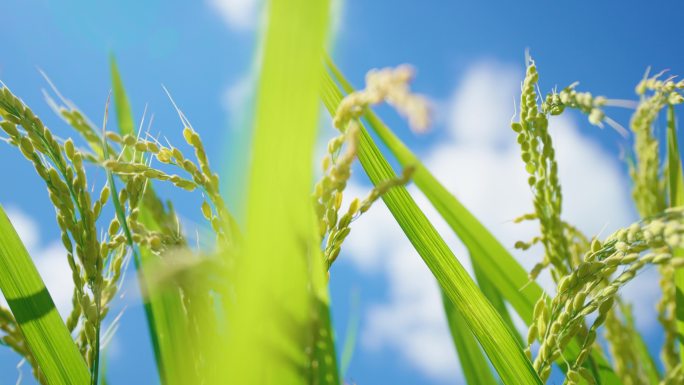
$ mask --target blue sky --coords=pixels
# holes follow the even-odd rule
[[[426,161],[427,165],[508,245],[534,234],[534,228],[512,225],[509,220],[529,209],[529,197],[508,123],[523,70],[524,49],[529,49],[539,67],[542,91],[580,81],[580,88],[618,99],[635,99],[633,89],[647,67],[684,74],[681,21],[684,4],[670,0],[651,4],[635,1],[607,2],[420,2],[401,0],[349,1],[339,4],[335,16],[337,34],[331,47],[333,57],[356,86],[362,84],[364,73],[371,68],[410,63],[418,70],[413,88],[433,100],[436,121],[429,134],[417,136],[388,108],[379,108],[383,117]],[[69,131],[44,102],[41,90],[48,87],[36,68],[44,70],[61,91],[95,121],[101,120],[109,88],[109,54],[115,53],[137,118],[146,106],[154,115],[153,131],[162,133],[172,142],[181,143],[181,126],[161,84],[166,86],[204,139],[212,162],[224,171],[226,191],[235,205],[244,166],[244,146],[249,137],[247,121],[260,8],[257,0],[151,1],[86,1],[8,0],[4,2],[0,35],[4,37],[0,54],[0,78],[52,128],[65,136]],[[444,325],[433,281],[380,204],[356,223],[347,247],[332,272],[331,287],[336,331],[343,338],[353,291],[359,291],[361,322],[357,348],[347,378],[359,384],[461,384],[456,360]],[[567,217],[591,233],[610,230],[635,218],[629,201],[626,168],[619,154],[632,145],[613,131],[590,126],[584,117],[570,114],[553,123],[565,193]],[[14,220],[23,224],[28,245],[44,270],[59,271],[58,235],[52,208],[39,178],[16,150],[0,142],[0,176],[14,178],[11,187],[0,188],[0,203],[9,208]],[[109,375],[112,384],[154,383],[154,367],[134,282],[130,279],[121,326],[110,352]],[[637,296],[638,321],[655,352],[661,342],[649,311],[658,294],[647,274],[626,289]],[[202,222],[196,199],[161,188],[162,192],[173,198],[190,227]],[[17,357],[0,350],[0,385],[15,383]],[[349,192],[364,194],[369,185],[358,171]],[[461,257],[463,249],[440,221],[435,224]],[[608,110],[610,116],[627,126],[630,111]],[[534,265],[535,252],[521,258],[526,266]],[[63,291],[59,275],[50,291]],[[416,194],[418,202],[429,210],[424,198]],[[31,383],[27,369],[23,383]]]

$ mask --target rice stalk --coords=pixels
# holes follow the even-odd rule
[[[670,209],[660,216],[649,221],[634,224],[628,228],[619,230],[610,236],[602,243],[595,241],[592,246],[592,250],[585,255],[584,260],[572,273],[564,277],[558,284],[558,294],[548,302],[544,297],[539,300],[535,309],[536,324],[532,326],[528,337],[529,341],[539,338],[540,342],[539,351],[534,361],[535,368],[543,379],[548,378],[551,363],[562,354],[570,339],[580,332],[586,333],[581,353],[571,365],[571,370],[580,371],[591,350],[596,338],[598,328],[605,322],[610,310],[613,306],[619,289],[636,276],[641,269],[650,264],[669,264],[673,266],[682,266],[684,259],[672,256],[672,251],[682,246],[684,230],[684,211],[680,209]],[[584,321],[587,316],[597,311],[598,316],[586,331]],[[570,384],[576,383],[568,373],[565,381]],[[623,270],[614,280],[612,276],[619,269]],[[603,285],[604,280],[608,280],[609,284]]]

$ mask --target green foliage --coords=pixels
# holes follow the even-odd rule
[[[325,39],[329,6],[328,1],[313,2],[273,0],[269,6],[269,24],[266,31],[254,122],[252,162],[249,176],[244,251],[233,253],[235,270],[233,289],[240,300],[228,305],[227,317],[231,330],[225,345],[220,343],[213,347],[225,366],[221,376],[230,383],[251,384],[337,384],[339,380],[330,322],[324,264],[319,248],[315,218],[309,192],[313,176],[311,168],[318,118],[318,93],[321,69],[319,61]]]
[[[530,281],[526,272],[502,244],[427,170],[413,153],[399,139],[372,111],[368,111],[365,117],[372,129],[385,144],[403,166],[411,165],[414,170],[412,179],[469,250],[476,275],[488,278],[488,282],[477,278],[481,288],[496,307],[498,302],[494,294],[487,288],[487,283],[491,283],[503,298],[511,304],[521,318],[528,326],[533,324],[533,311],[536,301],[543,296],[542,288],[534,281]],[[596,371],[603,384],[619,384],[620,381],[600,353],[592,352],[592,359]],[[332,62],[327,62],[332,74],[347,92],[353,92],[352,88]],[[578,342],[572,342],[568,347],[568,356],[575,357],[579,351]],[[501,315],[504,320],[510,319],[506,312],[498,306]],[[335,89],[336,85],[332,82],[327,82],[328,87]],[[564,362],[558,363],[564,368]]]
[[[505,384],[523,384],[541,383],[511,331],[465,271],[448,247],[410,196],[404,187],[398,186],[383,194],[383,200],[404,232],[435,277],[445,294],[464,318],[469,328],[478,340]],[[366,131],[360,126],[361,137],[359,143],[359,159],[371,181],[376,184],[396,178],[392,169]],[[334,110],[336,105],[343,99],[335,87],[326,87],[323,99],[329,110]],[[344,107],[338,107],[335,117],[336,121],[345,123]],[[363,92],[347,100],[364,99]]]
[[[110,59],[111,74],[115,109],[120,132],[122,135],[135,134],[134,129],[135,129],[132,111],[131,112],[131,107],[126,94],[123,82],[120,75],[116,61],[113,54]]]
[[[622,128],[603,111],[615,102],[576,89],[576,83],[542,98],[537,87],[539,72],[529,57],[516,121],[512,124],[528,179],[534,210],[514,221],[539,221],[539,234],[529,242],[516,242],[516,248],[526,250],[539,242],[545,254],[531,272],[526,272],[506,248],[434,176],[370,109],[386,101],[419,133],[431,123],[427,100],[409,89],[413,68],[406,66],[369,71],[364,89],[354,90],[329,58],[326,67],[321,64],[328,25],[329,2],[270,0],[264,36],[255,112],[244,227],[237,224],[220,190],[219,175],[213,171],[201,137],[176,104],[185,144],[179,147],[135,130],[135,120],[116,62],[111,58],[111,77],[119,132],[107,131],[107,104],[102,128],[95,125],[53,87],[60,103],[47,99],[56,112],[74,131],[76,138],[60,139],[7,86],[0,89],[0,125],[8,143],[29,160],[48,190],[75,287],[72,312],[63,323],[31,259],[0,207],[0,287],[10,309],[0,308],[1,340],[32,365],[35,377],[43,384],[106,384],[101,326],[119,289],[123,267],[130,258],[135,264],[161,384],[340,384],[351,360],[359,320],[352,315],[339,371],[327,289],[331,265],[337,260],[354,223],[381,198],[439,284],[450,331],[468,384],[543,384],[556,364],[565,374],[564,384],[640,385],[684,383],[682,336],[684,328],[684,183],[674,107],[683,102],[684,83],[659,75],[644,78],[635,89],[640,98],[629,126],[634,136],[633,195],[641,220],[602,239],[587,236],[563,219],[561,187],[549,120],[572,108],[588,116],[589,124]],[[662,374],[634,325],[628,299],[620,297],[620,289],[650,264],[658,266],[663,294],[657,306],[665,337],[661,353]],[[201,212],[215,244],[199,248],[188,244],[171,203],[164,203],[153,187],[165,182],[187,193],[202,194]],[[412,180],[467,248],[476,279],[471,278],[405,188]],[[329,141],[319,181],[313,182],[312,165],[321,97],[340,133]],[[365,197],[354,197],[346,208],[341,205],[357,158],[374,186]],[[663,109],[667,110],[667,156],[663,161],[654,127]],[[546,295],[534,280],[547,266],[557,287],[554,295]],[[96,191],[88,181],[85,165],[93,165],[108,176],[106,184]],[[397,174],[366,128],[384,143],[403,169]],[[529,328],[525,341],[516,331],[508,304]]]
[[[162,379],[171,378],[179,378],[166,372],[164,367],[173,368],[179,367],[168,362],[165,367],[161,354],[160,340],[166,340],[170,334],[168,330],[164,329],[165,324],[157,320],[163,318],[164,314],[158,314],[164,305],[149,284],[143,269],[149,265],[149,261],[153,254],[150,249],[143,247],[141,251],[135,243],[125,217],[113,173],[106,169],[108,183],[113,192],[111,198],[117,218],[120,223],[128,244],[131,248],[141,291],[147,294],[143,299],[147,322],[159,374]],[[119,132],[123,134],[133,134],[133,117],[123,84],[114,58],[112,55],[111,62],[112,81],[114,88],[114,105],[117,111],[117,119],[119,123]],[[148,207],[150,199],[159,204],[159,200],[154,193],[152,186],[148,186],[142,196],[149,199],[143,199],[143,203],[140,208],[141,214],[141,222],[150,229],[160,230]],[[176,315],[176,322],[182,323],[182,313],[180,309],[180,299],[178,298],[175,303]],[[108,152],[109,144],[103,139],[103,159],[107,160],[111,159]],[[132,149],[123,153],[125,159],[132,160]],[[169,347],[165,352],[171,351]]]
[[[486,385],[495,384],[496,381],[490,369],[488,360],[481,350],[477,340],[470,331],[467,324],[463,318],[450,300],[442,293],[443,302],[448,323],[454,343],[461,365],[466,383],[470,385]]]
[[[2,330],[6,333],[2,340],[19,353],[25,356],[34,369],[34,374],[42,383],[57,384],[71,384],[84,385],[90,383],[90,376],[86,365],[58,312],[34,264],[1,206],[0,209],[0,288],[9,305],[12,315],[5,313],[1,316]]]

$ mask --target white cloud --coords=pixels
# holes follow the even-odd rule
[[[447,120],[451,138],[433,147],[423,157],[424,163],[446,187],[458,197],[493,233],[507,247],[511,248],[515,241],[529,239],[538,233],[537,224],[513,224],[511,219],[532,211],[531,195],[513,132],[509,125],[523,70],[517,68],[490,62],[476,64],[468,70],[448,103]],[[373,304],[367,312],[362,333],[363,346],[370,349],[390,349],[419,370],[435,379],[453,381],[459,376],[458,365],[444,316],[437,286],[430,272],[408,242],[384,205],[379,203],[353,225],[342,260],[351,262],[364,273],[383,273],[387,278],[389,295],[387,301]],[[591,235],[603,230],[603,236],[634,219],[629,196],[628,184],[620,170],[621,164],[590,139],[581,134],[574,120],[565,116],[552,119],[550,128],[556,148],[564,199],[564,218]],[[416,193],[415,198],[466,268],[471,270],[463,248],[423,195]],[[645,327],[650,324],[642,320],[641,309],[653,306],[654,291],[648,289],[636,294],[637,325]],[[512,250],[526,268],[531,268],[539,260],[541,249],[522,253]],[[540,284],[548,290],[553,290],[550,276],[540,276]],[[348,195],[357,195],[362,188],[352,183]],[[650,285],[657,291],[657,283],[651,281]]]
[[[366,321],[361,337],[365,347],[375,349],[386,347],[396,350],[409,362],[432,377],[443,379],[452,379],[460,377],[460,369],[456,362],[456,356],[443,314],[441,298],[437,285],[428,269],[407,240],[398,238],[393,241],[391,258],[384,261],[389,287],[389,303],[382,303],[371,306],[366,315]],[[396,230],[401,234],[401,229]]]
[[[209,4],[215,9],[229,26],[236,30],[251,30],[257,25],[261,6],[261,1],[257,0],[209,0]]]
[[[73,307],[71,303],[74,286],[72,279],[72,273],[67,261],[66,253],[63,246],[60,241],[53,241],[33,254],[36,266],[58,310],[65,320]]]
[[[224,104],[231,113],[238,113],[244,110],[248,103],[254,92],[254,85],[255,87],[254,76],[250,75],[241,77],[237,81],[227,88],[224,94]]]
[[[513,113],[513,102],[519,92],[519,75],[521,71],[514,67],[504,66],[490,62],[486,62],[470,67],[462,78],[461,82],[451,100],[449,114],[449,127],[456,141],[466,141],[472,143],[488,145],[510,142],[502,132]]]

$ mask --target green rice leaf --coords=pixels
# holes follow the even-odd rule
[[[488,385],[497,383],[488,361],[476,339],[468,328],[463,318],[442,291],[442,297],[449,328],[466,381],[467,385]],[[502,297],[496,288],[482,271],[477,263],[473,263],[474,275],[480,289],[500,315],[517,340],[519,346],[524,347],[523,341],[515,327]]]
[[[477,338],[505,384],[528,384],[541,383],[521,349],[514,336],[501,317],[483,295],[404,188],[400,187],[389,192],[382,198],[449,298],[464,317],[468,326]],[[373,183],[377,183],[394,177],[390,167],[372,142],[370,137],[364,130],[359,157]]]
[[[499,292],[506,295],[506,299],[516,310],[526,323],[530,323],[534,305],[543,292],[540,286],[534,282],[529,282],[527,273],[500,242],[430,173],[409,149],[373,112],[369,111],[365,117],[371,128],[404,168],[410,165],[415,168],[412,178],[415,183],[463,242],[469,252],[474,264],[496,285]],[[354,90],[331,61],[327,63],[336,79],[347,93]]]
[[[495,378],[492,372],[487,359],[464,319],[453,304],[442,292],[442,297],[448,324],[466,382],[469,385],[492,385],[497,383]]]
[[[114,55],[111,55],[110,59],[110,63],[115,109],[120,132],[122,135],[133,134],[135,133],[134,129],[135,129],[133,116],[131,110],[130,104],[127,97],[121,77],[119,73]]]
[[[311,197],[313,175],[312,164],[318,119],[318,93],[323,71],[321,60],[326,35],[329,1],[273,0],[268,3],[268,19],[257,95],[247,199],[245,245],[235,258],[234,292],[236,300],[228,305],[228,323],[232,331],[226,345],[219,347],[226,352],[219,362],[225,362],[223,383],[246,384],[339,384],[330,319],[326,279]]]
[[[524,348],[525,346],[522,338],[516,328],[506,306],[504,298],[496,287],[482,270],[478,262],[478,259],[471,256],[472,265],[476,281],[482,292],[501,316],[504,321],[518,341],[519,345]]]
[[[541,384],[541,381],[510,330],[501,317],[484,296],[404,187],[400,186],[392,189],[383,196],[383,200],[398,223],[435,277],[445,294],[464,318],[468,327],[476,337],[498,373],[504,384]],[[359,159],[366,173],[374,184],[397,177],[366,130],[362,126],[359,144]],[[334,84],[328,84],[324,90],[323,98],[327,108],[333,113],[343,97]],[[327,81],[333,82],[328,76]]]
[[[119,200],[119,196],[115,181],[111,170],[107,169],[106,171],[108,183],[112,192],[110,198],[114,206],[117,218],[123,229],[128,244],[131,248],[133,255],[133,259],[137,274],[138,283],[143,293],[143,303],[145,311],[147,324],[151,340],[158,371],[163,380],[166,376],[164,374],[161,357],[159,339],[169,334],[165,333],[159,333],[158,330],[159,322],[156,321],[155,315],[149,298],[150,288],[143,270],[143,264],[140,251],[132,239],[132,235],[126,221],[126,215]],[[107,146],[103,146],[105,159],[108,159]],[[156,305],[159,308],[161,304]]]
[[[463,318],[442,291],[442,297],[450,331],[467,384],[472,385],[480,384],[485,385],[496,384],[497,382],[491,370],[488,360],[481,349],[476,339],[468,328]],[[474,275],[480,289],[500,315],[516,339],[520,346],[524,347],[523,341],[515,327],[502,297],[496,288],[482,271],[477,263],[473,263]]]
[[[2,207],[0,205],[0,288],[29,347],[48,383],[57,385],[66,384],[85,385],[90,383],[90,376],[87,366],[59,314],[48,291],[43,282],[31,258]]]
[[[114,193],[110,195],[118,220],[122,225],[127,242],[132,249],[135,268],[139,286],[143,292],[143,301],[148,329],[158,370],[162,383],[166,383],[165,378],[179,378],[171,373],[165,373],[161,344],[164,343],[166,356],[171,355],[174,348],[168,340],[171,334],[167,327],[169,323],[161,320],[167,320],[170,316],[167,311],[177,315],[178,322],[184,319],[182,311],[180,298],[168,303],[161,303],[162,298],[166,298],[167,302],[171,300],[168,295],[161,296],[147,284],[149,273],[145,274],[145,267],[149,265],[154,255],[146,248],[139,249],[134,243],[119,199],[115,181],[111,171],[106,169],[109,186]],[[112,54],[110,60],[112,83],[114,94],[114,105],[117,115],[119,131],[122,135],[134,133],[134,120],[123,82],[119,73],[115,58]],[[140,221],[149,229],[159,231],[160,227],[150,212],[149,203],[151,199],[160,202],[151,185],[146,188],[145,196],[140,207]],[[108,147],[103,138],[104,158],[108,158]],[[132,151],[125,151],[124,156],[127,160],[131,160]],[[167,368],[178,368],[173,363],[169,362]],[[171,306],[173,302],[177,306]]]
[[[473,262],[504,298],[515,310],[524,322],[529,326],[532,321],[534,305],[544,292],[537,283],[528,279],[528,274],[506,249],[477,218],[440,183],[398,137],[371,111],[367,111],[365,117],[369,125],[397,159],[402,166],[411,166],[415,169],[411,178],[469,250]],[[603,385],[616,385],[621,383],[604,357],[594,349],[589,361],[593,365],[592,370],[597,373]],[[341,94],[333,80],[329,76],[325,88],[334,96],[328,102],[328,110],[334,114],[334,108],[341,99]],[[347,93],[354,90],[331,60],[328,60],[328,67]],[[576,356],[579,352],[579,343],[575,341],[568,346],[566,358]],[[560,367],[564,367],[564,362],[559,362]]]
[[[187,357],[199,358],[199,354],[190,352],[198,347],[187,338],[187,331],[191,327],[184,306],[180,288],[173,285],[152,285],[148,284],[158,268],[168,268],[157,255],[153,254],[149,248],[135,246],[126,225],[122,218],[123,213],[117,209],[117,214],[127,236],[127,241],[134,250],[134,263],[139,284],[143,293],[143,301],[148,328],[160,379],[162,384],[183,384],[192,382],[197,379],[196,368],[196,360]],[[173,232],[176,224],[175,215],[172,209],[166,207],[155,191],[151,180],[146,187],[139,208],[139,221],[148,229],[152,231]],[[115,95],[114,102],[118,117],[120,134],[133,133],[133,118],[126,94],[123,82],[119,74],[113,55],[111,61],[112,83]],[[133,151],[124,151],[123,158],[128,161],[133,161]],[[121,208],[117,193],[111,195],[115,208]],[[110,178],[109,183],[115,189],[114,179]]]

